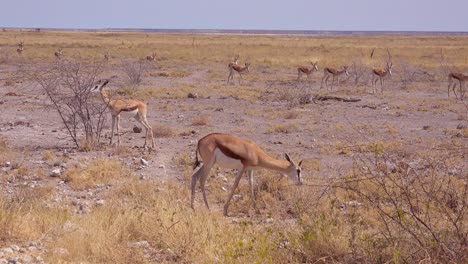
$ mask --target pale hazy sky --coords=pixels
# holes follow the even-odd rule
[[[0,11],[0,27],[80,28],[149,28],[172,29],[272,29],[295,30],[380,30],[403,31],[461,31],[468,32],[468,0],[359,0],[284,0],[280,1],[270,0],[162,0],[135,0],[131,1],[115,0],[1,0],[2,4]]]

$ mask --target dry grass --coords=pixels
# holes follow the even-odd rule
[[[211,120],[210,116],[206,115],[197,115],[199,116],[195,116],[192,121],[192,125],[197,126],[205,126],[210,124]]]
[[[177,136],[177,131],[169,126],[159,124],[154,126],[153,127],[153,133],[154,137],[159,138],[165,138],[174,137],[176,134]]]
[[[128,169],[124,168],[120,162],[113,160],[104,159],[102,160],[98,160],[93,162],[87,166],[83,167],[78,167],[69,169],[64,175],[63,177],[69,184],[72,188],[80,190],[95,187],[101,184],[106,184],[116,180],[121,180],[127,177],[131,177],[131,173]]]
[[[173,160],[183,175],[183,183],[168,181],[137,181],[128,168],[116,160],[100,159],[87,164],[69,168],[63,177],[74,192],[109,183],[115,183],[104,193],[106,203],[82,215],[75,215],[70,208],[57,208],[51,201],[56,189],[47,185],[36,188],[17,187],[13,193],[1,191],[0,200],[0,245],[43,238],[47,251],[45,257],[48,262],[130,263],[172,262],[181,263],[361,263],[416,262],[467,263],[466,243],[459,239],[466,236],[466,179],[466,163],[462,156],[468,131],[465,127],[442,130],[451,140],[430,142],[425,145],[438,147],[436,152],[410,156],[415,153],[404,148],[406,142],[381,138],[350,142],[342,137],[316,143],[326,155],[349,155],[356,166],[342,177],[316,178],[313,171],[324,171],[322,159],[305,159],[304,164],[306,186],[294,186],[284,177],[263,170],[255,172],[257,205],[261,210],[261,215],[253,215],[247,182],[242,181],[230,206],[231,218],[223,217],[221,212],[230,186],[233,172],[220,170],[228,179],[228,184],[218,177],[208,179],[207,194],[212,210],[207,212],[198,192],[195,211],[189,209],[189,184],[193,159],[188,150]],[[53,51],[60,45],[64,47],[64,55],[89,60],[102,55],[104,47],[110,50],[113,66],[121,66],[121,58],[136,57],[142,58],[157,48],[167,60],[157,63],[165,70],[151,69],[148,73],[151,78],[174,78],[172,87],[143,87],[136,89],[122,88],[123,95],[137,98],[182,99],[199,87],[197,76],[192,76],[191,67],[180,70],[169,67],[176,64],[180,66],[208,65],[207,77],[212,82],[203,86],[207,95],[230,97],[251,102],[259,101],[266,92],[251,84],[270,81],[272,72],[279,71],[279,79],[295,78],[283,73],[308,59],[319,61],[319,67],[344,65],[361,53],[363,67],[380,67],[384,60],[385,49],[389,47],[396,61],[411,61],[411,67],[419,67],[435,73],[436,79],[445,80],[437,54],[443,46],[450,67],[467,68],[466,36],[433,37],[429,36],[303,36],[265,36],[165,34],[117,33],[87,32],[29,32],[7,31],[0,34],[6,53],[19,37],[26,42],[25,58],[33,62],[53,61]],[[276,106],[261,112],[254,109],[245,109],[244,114],[272,120],[287,119],[285,123],[274,122],[266,131],[270,133],[300,133],[299,122],[308,117],[297,110],[281,111]],[[253,64],[252,74],[246,75],[242,85],[224,86],[227,75],[225,64],[234,49]],[[448,102],[415,100],[412,104],[389,105],[391,109],[436,113],[453,110]],[[403,129],[391,124],[356,123],[352,127],[369,135],[384,134],[399,138]],[[15,184],[32,174],[35,170],[18,163],[4,178]],[[6,141],[0,138],[0,163],[10,160],[13,154]],[[156,137],[172,137],[179,134],[174,128],[164,126],[154,127]],[[118,148],[110,153],[119,157],[140,155],[137,150]],[[200,115],[192,120],[192,125],[206,126],[211,123],[211,116]],[[351,127],[347,124],[332,122],[328,129],[344,133]],[[298,96],[291,96],[291,91],[284,91],[282,100],[298,101]],[[43,152],[41,159],[55,161],[54,153]],[[17,63],[9,54],[1,53],[0,60]],[[177,104],[159,106],[166,111],[173,111]],[[378,46],[373,60],[368,59],[368,52]],[[347,87],[336,87],[345,94],[351,94]],[[415,143],[422,144],[429,140],[420,137]],[[321,110],[309,104],[304,110]],[[441,150],[460,150],[452,153],[441,154]],[[297,85],[287,82],[278,89]],[[194,83],[184,81],[185,77],[194,77]],[[429,224],[426,228],[415,216]],[[135,245],[139,241],[147,241],[143,246]],[[314,75],[311,86],[317,85]],[[460,122],[467,119],[460,113]],[[300,97],[305,93],[298,87]],[[389,97],[378,95],[377,99]]]

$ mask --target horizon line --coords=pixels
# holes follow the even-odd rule
[[[286,34],[293,35],[336,35],[361,34],[365,35],[380,34],[399,34],[455,34],[468,35],[468,31],[433,31],[411,30],[309,30],[287,29],[211,29],[167,28],[127,28],[123,27],[95,28],[72,28],[50,27],[1,27],[3,31],[8,30],[23,30],[38,31],[42,30],[59,31],[61,30],[66,31],[100,32],[135,32],[158,33],[205,33],[246,34],[265,34],[282,35]]]

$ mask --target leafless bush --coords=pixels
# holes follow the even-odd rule
[[[97,63],[89,64],[83,63],[76,61],[59,61],[55,63],[46,65],[31,65],[23,70],[29,80],[38,83],[52,103],[52,107],[59,115],[70,136],[77,147],[92,147],[100,140],[101,134],[105,119],[104,114],[107,107],[93,92],[92,94],[90,90],[97,80],[102,71],[102,65]],[[81,140],[81,135],[85,135],[85,140]]]
[[[338,186],[349,191],[354,195],[355,203],[360,204],[366,208],[365,214],[368,219],[373,216],[375,232],[371,236],[373,241],[380,241],[381,246],[381,259],[390,258],[397,252],[403,263],[413,263],[423,260],[433,263],[466,263],[467,259],[468,235],[467,222],[468,192],[467,175],[462,173],[466,168],[453,166],[453,159],[463,154],[458,150],[453,150],[448,153],[431,157],[417,157],[403,158],[397,154],[381,154],[379,150],[373,149],[375,156],[372,160],[356,159],[356,175],[366,180],[355,180],[351,179],[344,184]]]
[[[149,66],[148,67],[148,63],[143,60],[138,60],[140,61],[123,61],[122,64],[122,69],[125,74],[126,80],[129,86],[135,89],[140,85],[143,79],[144,75],[148,70]]]
[[[311,88],[306,85],[297,84],[296,82],[292,83],[287,82],[277,85],[271,86],[268,92],[272,94],[273,100],[280,101],[286,101],[289,105],[291,107],[299,105],[306,104],[311,102],[312,95]]]
[[[435,75],[423,69],[421,69],[407,62],[400,62],[399,64],[401,69],[401,73],[399,75],[402,83],[405,88],[409,85],[414,82],[423,81],[434,81],[435,79]]]
[[[367,85],[369,78],[370,71],[362,61],[362,59],[358,58],[354,60],[353,61],[350,68],[350,75],[354,78],[354,82],[355,86],[359,86],[359,84],[363,85]]]

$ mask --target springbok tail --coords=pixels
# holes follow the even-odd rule
[[[201,163],[198,158],[198,153],[199,151],[198,146],[197,144],[196,154],[195,161],[193,165],[193,169],[196,169]]]

